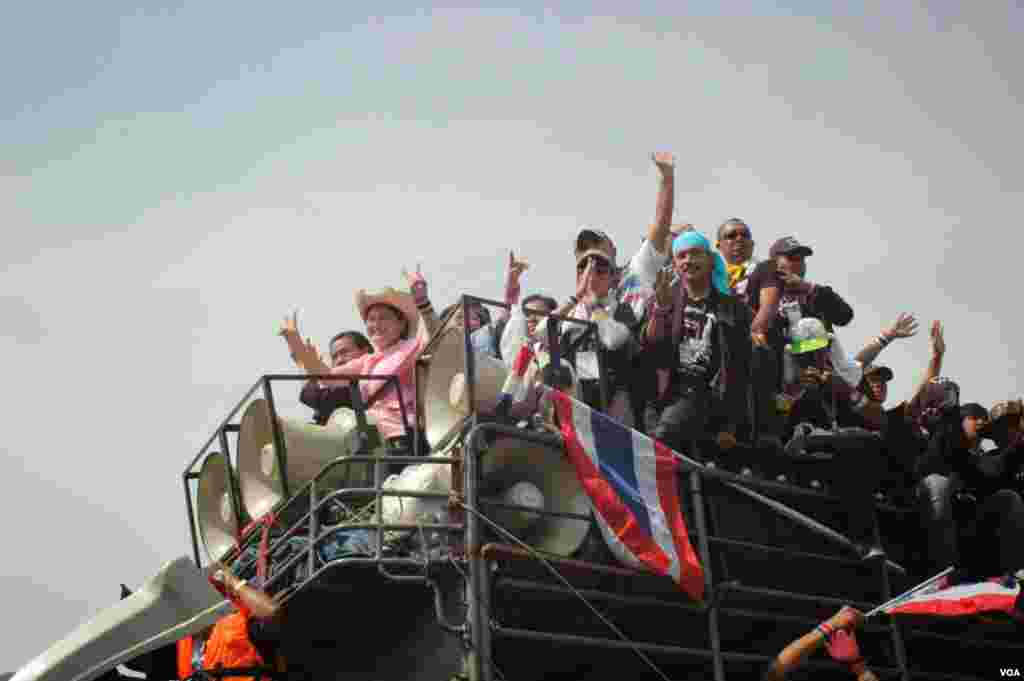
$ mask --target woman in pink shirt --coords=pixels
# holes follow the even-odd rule
[[[419,269],[414,273],[405,272],[411,294],[389,288],[377,292],[357,291],[354,301],[366,326],[366,334],[373,346],[372,352],[330,369],[311,344],[303,342],[297,331],[287,333],[286,338],[298,364],[311,374],[330,374],[340,376],[372,375],[377,376],[398,375],[398,392],[392,383],[374,380],[360,380],[359,385],[364,403],[372,402],[366,412],[375,418],[376,425],[391,454],[408,455],[412,453],[416,411],[415,361],[437,327],[437,317],[427,295],[427,284]],[[421,451],[426,453],[430,448],[421,440]],[[406,419],[403,423],[403,406]]]

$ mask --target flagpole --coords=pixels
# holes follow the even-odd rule
[[[956,567],[950,566],[932,577],[901,594],[878,606],[865,614],[865,618],[869,618],[883,611],[887,608],[913,595],[943,578],[953,572]]]

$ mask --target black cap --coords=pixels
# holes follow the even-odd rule
[[[889,367],[881,365],[870,365],[864,369],[863,373],[865,377],[875,375],[879,375],[884,382],[888,382],[892,380],[894,376],[894,372]]]
[[[790,254],[801,254],[805,256],[809,256],[813,254],[813,250],[808,246],[800,242],[794,236],[788,236],[779,239],[772,244],[769,251],[769,256],[773,258],[779,255]]]
[[[980,419],[988,419],[989,414],[988,410],[978,403],[968,403],[960,406],[960,414],[961,418],[973,417]]]

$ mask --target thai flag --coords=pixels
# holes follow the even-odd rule
[[[1022,600],[1020,584],[1012,574],[1003,577],[955,584],[946,578],[933,586],[884,609],[890,615],[903,615],[957,617],[977,615],[1005,614],[1020,620],[1022,615]]]
[[[536,355],[531,341],[527,340],[522,345],[513,360],[511,369],[501,390],[502,394],[514,401],[521,401],[525,399],[529,389],[527,378],[527,373]]]
[[[591,500],[599,526],[610,548],[619,560],[635,567],[644,566],[658,573],[670,576],[695,600],[703,600],[704,576],[701,564],[690,542],[682,511],[677,475],[678,463],[672,451],[660,443],[620,424],[559,391],[549,391],[558,415],[567,452],[582,485]]]

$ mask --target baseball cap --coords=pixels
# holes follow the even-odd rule
[[[981,419],[988,419],[990,413],[983,406],[978,403],[968,403],[960,406],[960,414],[961,418],[971,417]]]
[[[894,376],[894,372],[889,367],[881,365],[870,365],[864,369],[863,374],[866,377],[874,375],[879,375],[884,382],[888,382],[892,380]]]
[[[786,236],[775,241],[770,248],[769,252],[769,256],[774,258],[779,255],[788,254],[801,254],[805,256],[809,256],[813,254],[813,250],[808,246],[800,242],[794,236]]]
[[[607,259],[614,265],[616,261],[616,249],[613,241],[609,235],[602,230],[589,227],[582,227],[577,235],[574,249],[577,262],[590,255],[597,255]]]

